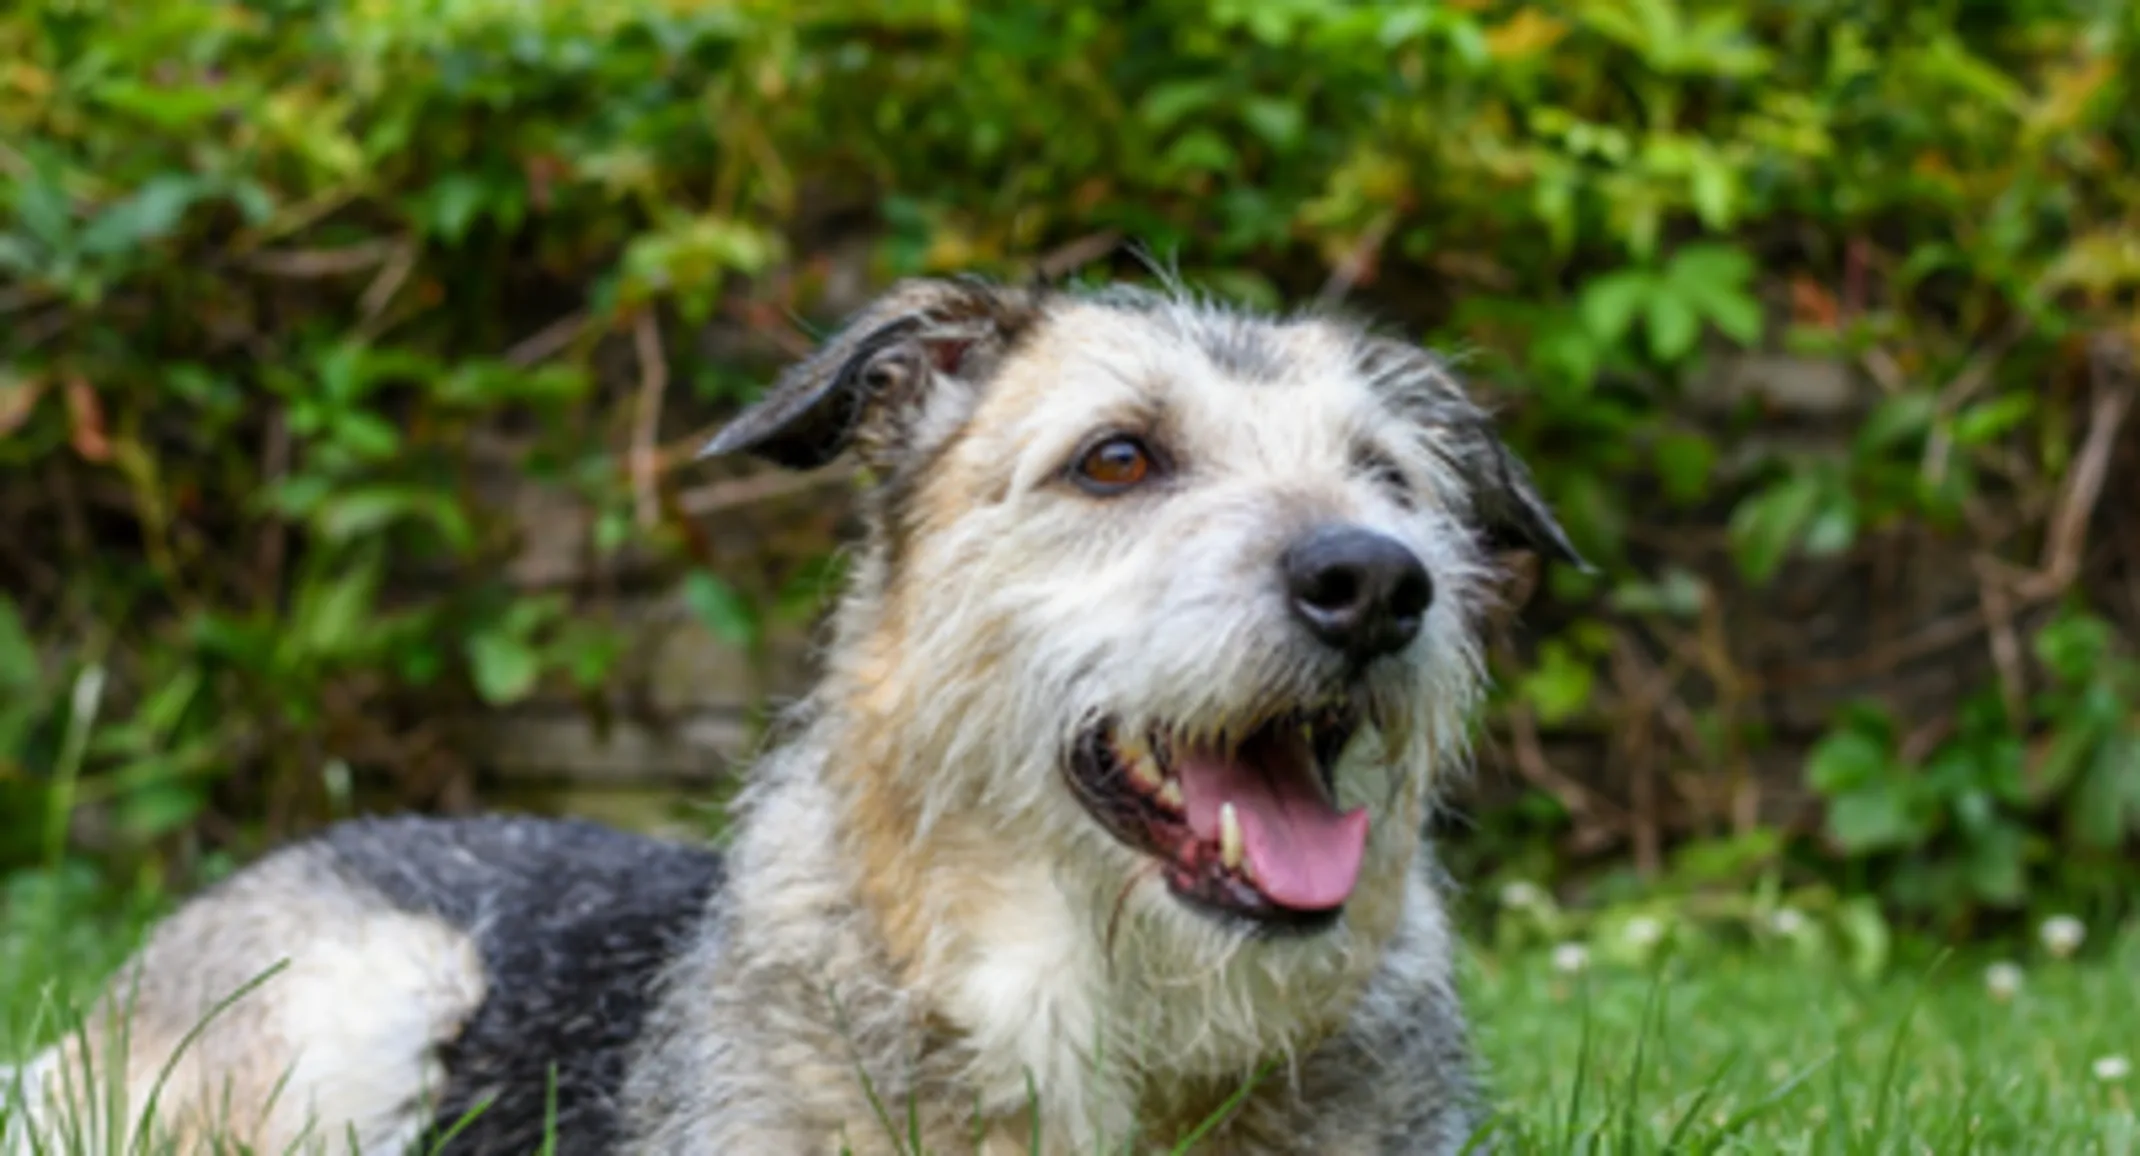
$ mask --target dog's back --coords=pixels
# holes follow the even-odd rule
[[[405,817],[347,822],[273,855],[188,904],[154,934],[84,1030],[21,1072],[28,1126],[18,1119],[0,1150],[22,1150],[33,1129],[59,1151],[104,1147],[115,1115],[134,1136],[166,1062],[178,1055],[155,1097],[156,1130],[180,1145],[237,1141],[261,1151],[397,1152],[425,1135],[454,1137],[446,1152],[534,1152],[553,1134],[558,1153],[607,1151],[616,1143],[615,1095],[661,968],[692,936],[723,875],[717,854],[574,822],[502,817],[451,820]],[[111,1073],[131,1101],[113,1111]],[[116,1009],[123,1037],[109,1037]]]

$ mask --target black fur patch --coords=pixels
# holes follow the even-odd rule
[[[621,1139],[616,1098],[661,970],[695,933],[724,877],[721,858],[711,851],[630,835],[585,822],[499,817],[456,820],[404,817],[351,822],[329,829],[321,838],[346,871],[405,909],[433,914],[468,932],[479,946],[489,985],[487,999],[444,1057],[450,1075],[435,1127],[442,1137],[487,1100],[489,1104],[440,1151],[451,1156],[521,1156],[542,1150],[554,1065],[556,1154],[609,1153]]]

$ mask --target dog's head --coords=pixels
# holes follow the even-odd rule
[[[871,537],[843,608],[837,660],[854,709],[872,717],[922,830],[948,814],[979,815],[1090,872],[1101,889],[1150,880],[1149,898],[1230,930],[1322,930],[1340,919],[1363,879],[1404,873],[1433,769],[1461,745],[1462,718],[1478,692],[1477,622],[1492,550],[1516,547],[1579,562],[1527,475],[1441,362],[1421,350],[1328,319],[1256,317],[1174,296],[1121,289],[1086,294],[926,280],[902,284],[864,311],[707,447],[809,469],[852,449],[867,469]]]

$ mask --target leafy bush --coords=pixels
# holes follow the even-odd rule
[[[1798,834],[1796,868],[1837,877],[1892,857],[1917,866],[1857,876],[1904,905],[1951,915],[2020,902],[2035,884],[2113,898],[2138,881],[2116,856],[2136,836],[2131,511],[2094,506],[2130,449],[2140,216],[2140,19],[2118,5],[1593,0],[1577,3],[1221,0],[999,7],[834,1],[801,7],[639,0],[265,0],[174,5],[25,0],[0,21],[0,564],[13,607],[0,628],[0,859],[26,862],[74,807],[112,816],[105,847],[175,849],[257,818],[278,829],[321,813],[357,771],[429,802],[455,749],[424,721],[560,679],[598,701],[620,645],[597,599],[523,587],[504,571],[515,545],[494,481],[505,474],[592,505],[587,551],[677,583],[740,645],[768,591],[742,588],[678,506],[672,467],[839,279],[826,255],[859,233],[872,279],[960,267],[1014,273],[1054,246],[1127,235],[1221,293],[1259,303],[1343,296],[1427,339],[1462,348],[1604,579],[1553,573],[1534,648],[1496,715],[1533,796],[1513,809],[1566,860],[1624,855],[1654,871],[1663,845],[1776,823]],[[1981,560],[1979,622],[1939,634],[1948,607],[1891,586],[1852,599],[1858,651],[1905,623],[1911,659],[1973,663],[1963,693],[1911,700],[1875,661],[1841,689],[1888,700],[1887,715],[1847,712],[1809,765],[1827,825],[1815,831],[1762,759],[1818,739],[1777,705],[1776,646],[1809,648],[1788,595],[1901,558]],[[1853,390],[1822,426],[1794,399],[1726,387],[1742,347],[1836,368]],[[1966,699],[1950,736],[1925,753],[1900,734]],[[2066,871],[2042,842],[2070,828],[2092,851],[2088,872]],[[698,357],[707,333],[752,336]]]

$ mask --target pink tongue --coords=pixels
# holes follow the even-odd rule
[[[1217,842],[1221,804],[1232,802],[1242,831],[1244,855],[1261,893],[1276,905],[1297,910],[1327,910],[1344,904],[1355,887],[1370,823],[1365,807],[1341,814],[1325,796],[1314,772],[1312,754],[1297,736],[1258,737],[1231,759],[1210,748],[1181,751],[1175,768],[1182,785],[1188,823],[1199,839]]]

